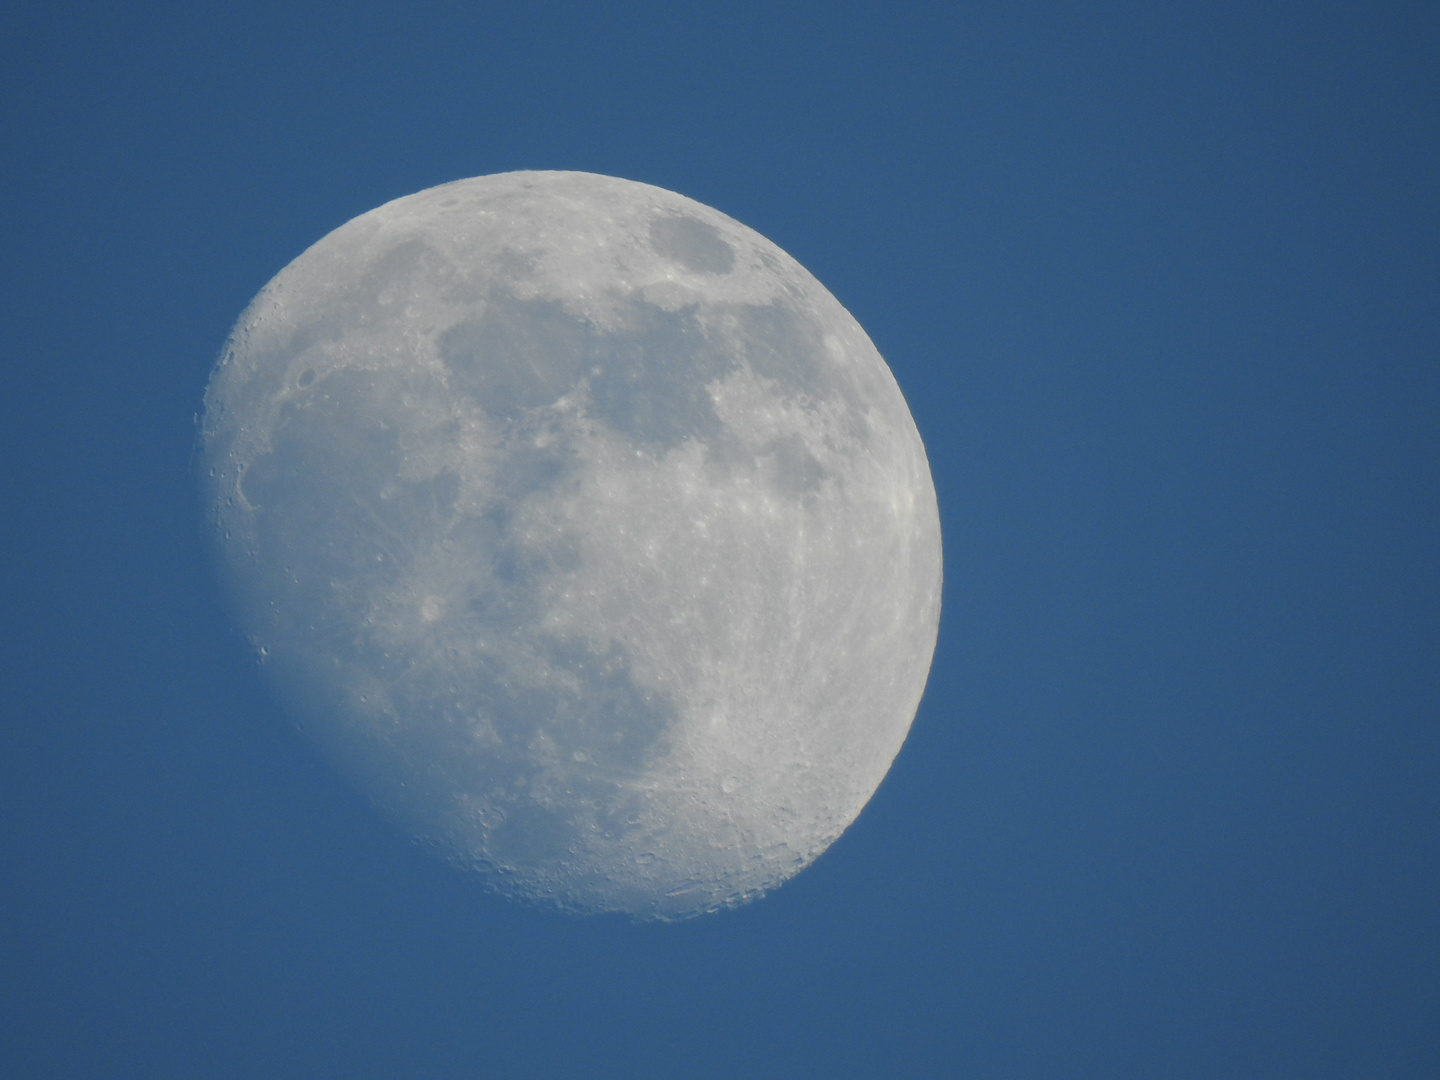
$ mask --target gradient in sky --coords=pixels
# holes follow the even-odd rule
[[[924,1077],[1425,1078],[1440,1071],[1440,136],[1440,8],[1410,3],[539,4],[162,4],[10,4],[0,34],[0,305],[0,612],[0,1076],[26,1078]],[[932,678],[908,743],[867,811],[812,869],[749,908],[671,927],[559,916],[498,901],[414,846],[331,774],[264,692],[207,566],[192,466],[195,415],[217,348],[255,290],[328,230],[383,202],[448,180],[521,168],[588,170],[658,184],[725,211],[790,251],[856,315],[895,371],[931,455],[946,545],[946,603]]]

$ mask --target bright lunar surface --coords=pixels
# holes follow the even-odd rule
[[[379,805],[452,860],[477,869],[498,892],[574,910],[674,919],[736,904],[779,884],[813,861],[860,813],[901,747],[923,692],[937,633],[942,540],[925,451],[894,377],[859,324],[807,271],[767,239],[715,210],[654,186],[583,173],[525,172],[457,181],[388,203],[331,232],[271,280],[240,318],[211,377],[202,432],[207,494],[221,559],[243,626],[279,696],[301,725]]]

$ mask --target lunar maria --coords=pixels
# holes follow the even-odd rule
[[[210,524],[236,615],[280,701],[307,733],[389,815],[504,894],[570,910],[672,919],[734,906],[778,885],[811,863],[858,815],[893,762],[919,705],[937,636],[942,542],[926,452],[893,375],[861,327],[822,285],[776,245],[718,211],[654,186],[584,173],[521,172],[457,181],[390,202],[334,230],[279,273],[240,316],[206,390],[201,450]]]

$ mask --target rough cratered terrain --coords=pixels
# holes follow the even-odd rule
[[[235,327],[207,391],[203,443],[214,529],[243,625],[281,697],[301,723],[382,806],[504,892],[573,908],[675,918],[739,902],[789,878],[823,851],[859,813],[898,752],[920,698],[935,643],[942,569],[938,520],[925,452],[891,373],[855,320],[801,266],[761,236],[716,211],[656,187],[582,173],[515,173],[451,183],[387,204],[344,225],[303,254],[261,292]]]

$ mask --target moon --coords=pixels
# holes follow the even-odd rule
[[[772,242],[720,212],[656,186],[580,172],[518,172],[450,182],[385,204],[337,228],[289,264],[254,299],[231,332],[207,388],[200,448],[209,522],[238,620],[278,698],[303,729],[378,806],[446,858],[477,871],[495,892],[565,910],[673,920],[737,905],[784,882],[816,859],[862,811],[901,748],[924,690],[938,628],[942,562],[937,504],[924,447],[894,376],[859,324],[815,278]]]

